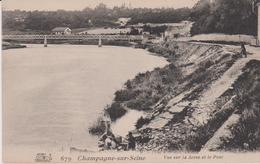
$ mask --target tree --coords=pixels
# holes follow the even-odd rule
[[[256,35],[256,26],[257,26],[255,13],[253,13],[252,8],[252,0],[215,0],[213,4],[208,0],[200,0],[197,5],[193,8],[192,18],[195,22],[191,30],[192,35],[203,33],[215,33],[238,34],[243,34]]]
[[[60,26],[66,26],[72,28],[85,28],[93,25],[95,27],[112,27],[116,26],[116,22],[119,18],[124,17],[128,17],[132,19],[128,24],[145,23],[175,23],[180,21],[189,19],[191,11],[189,8],[174,9],[172,8],[159,8],[155,9],[143,8],[137,8],[131,9],[124,6],[119,7],[115,7],[112,9],[108,8],[105,4],[101,3],[93,9],[87,7],[80,11],[67,11],[63,10],[51,11],[28,11],[30,12],[22,11],[3,11],[3,28],[12,31],[12,30],[17,31],[15,30],[23,31],[27,30],[35,32],[35,31],[48,32],[55,27]],[[25,21],[17,22],[15,19],[18,17],[23,17]],[[88,21],[91,20],[91,23]]]

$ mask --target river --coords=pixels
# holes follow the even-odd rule
[[[27,45],[29,48],[19,49],[12,49],[3,51],[3,99],[4,109],[3,113],[4,119],[3,133],[4,141],[4,150],[8,155],[17,153],[18,151],[28,152],[37,150],[37,152],[65,151],[70,147],[93,150],[97,150],[97,137],[93,136],[88,133],[88,129],[98,118],[107,104],[111,104],[115,91],[121,88],[126,81],[133,78],[140,72],[152,70],[156,67],[164,67],[168,62],[163,58],[157,56],[151,55],[145,50],[126,47],[103,46],[101,49],[96,46],[82,45],[50,45],[46,48],[41,45]],[[126,125],[120,125],[128,128],[133,127]],[[131,113],[132,117],[137,115]]]

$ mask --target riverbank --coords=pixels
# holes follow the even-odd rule
[[[147,116],[141,118],[137,121],[136,128],[133,132],[138,142],[137,149],[141,151],[192,151],[211,150],[234,150],[238,149],[243,150],[247,149],[255,150],[255,143],[259,138],[255,131],[245,132],[244,136],[256,134],[250,143],[241,139],[237,130],[228,129],[232,135],[226,136],[221,131],[218,135],[221,140],[214,149],[212,149],[211,139],[215,137],[217,131],[222,128],[227,129],[228,120],[232,119],[235,113],[240,113],[239,121],[231,125],[242,131],[242,124],[246,124],[246,127],[254,126],[254,130],[259,128],[259,126],[250,121],[248,111],[243,108],[244,104],[248,107],[249,103],[241,103],[249,101],[255,105],[247,108],[254,110],[253,120],[260,118],[260,116],[254,113],[259,112],[258,104],[259,96],[254,90],[259,90],[259,82],[254,78],[258,78],[260,73],[252,67],[260,64],[257,60],[241,58],[239,47],[232,47],[221,45],[198,43],[168,41],[160,44],[147,46],[148,50],[166,58],[171,64],[163,68],[157,68],[153,71],[139,74],[132,80],[127,81],[124,88],[116,92],[114,100],[111,106],[105,109],[112,121],[123,116],[129,110],[136,110],[145,111]],[[241,146],[237,147],[229,143],[235,143]],[[211,145],[207,149],[204,145]],[[247,74],[248,78],[243,78]],[[246,149],[243,145],[247,145]],[[234,140],[229,139],[234,137]]]
[[[4,42],[2,44],[2,49],[4,50],[11,49],[22,48],[26,48],[26,45],[22,45],[14,43]]]

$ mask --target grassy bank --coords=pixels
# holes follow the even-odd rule
[[[166,110],[166,106],[172,98],[190,90],[191,92],[185,95],[182,100],[185,101],[195,101],[207,87],[209,85],[223,74],[238,58],[238,54],[227,53],[222,53],[220,46],[202,46],[197,44],[169,41],[161,44],[152,45],[144,45],[143,47],[156,55],[164,57],[171,63],[163,68],[157,68],[152,71],[140,73],[133,79],[126,82],[123,89],[120,90],[115,93],[114,103],[110,107],[104,110],[113,121],[121,117],[125,112],[125,107],[129,110],[138,110],[147,112],[150,116],[146,118],[140,118],[137,122],[136,127],[140,130],[144,126],[149,123]],[[211,56],[208,59],[196,64],[193,62],[185,59],[194,56],[194,55],[203,58],[207,55]],[[173,120],[176,122],[175,117],[178,120],[182,121],[187,112],[184,112],[176,115]],[[191,70],[191,73],[187,74],[186,70]],[[117,103],[117,108],[113,107]],[[173,124],[170,120],[168,124]],[[214,61],[212,56],[215,56]]]
[[[219,150],[234,151],[251,151],[260,150],[260,102],[260,61],[252,60],[246,66],[243,70],[243,74],[237,79],[233,86],[234,90],[233,89],[233,93],[236,97],[234,104],[234,108],[236,109],[236,113],[240,115],[239,122],[231,127],[230,126],[230,130],[232,135],[230,138],[222,138],[222,145],[219,146]]]
[[[137,149],[141,151],[174,151],[197,152],[203,149],[208,149],[212,151],[222,150],[227,151],[252,151],[260,149],[260,128],[259,123],[260,119],[259,108],[260,110],[259,97],[260,90],[259,85],[260,65],[259,61],[251,60],[245,67],[240,65],[245,60],[241,60],[240,49],[228,49],[218,45],[168,41],[161,44],[151,45],[145,45],[144,47],[157,55],[167,58],[170,64],[162,68],[157,68],[152,71],[138,74],[135,78],[126,82],[123,88],[115,93],[114,103],[108,108],[104,110],[113,121],[125,114],[125,110],[138,110],[146,112],[148,116],[139,118],[136,124],[136,130],[132,132],[137,136]],[[223,128],[234,114],[240,116],[239,122],[231,126],[227,126],[226,131],[231,131],[228,137],[220,137],[220,142],[215,149],[210,149],[210,140],[215,137],[217,131]],[[240,74],[238,69],[242,69],[242,73]]]
[[[199,103],[203,93],[209,89],[211,85],[223,75],[240,57],[240,53],[235,51],[231,52],[225,50],[220,46],[180,42],[166,42],[160,45],[153,45],[147,48],[149,51],[154,52],[167,58],[170,63],[170,65],[136,77],[135,79],[128,83],[128,87],[123,91],[125,95],[136,95],[132,97],[130,96],[126,99],[121,99],[122,103],[128,104],[134,109],[147,111],[148,117],[139,119],[137,128],[139,129],[138,133],[142,139],[139,140],[138,147],[141,151],[149,150],[157,151],[199,151],[204,144],[214,135],[214,133],[233,112],[232,108],[221,109],[233,96],[221,98],[223,101],[216,102],[217,104],[216,110],[209,118],[205,118],[207,123],[202,124],[198,122],[195,113],[200,107]],[[153,94],[146,93],[155,93],[160,96],[156,102],[146,105],[149,101],[153,100]],[[130,103],[142,101],[135,106]],[[138,95],[145,95],[139,98]],[[147,86],[157,86],[147,88]],[[159,76],[154,77],[155,73]]]

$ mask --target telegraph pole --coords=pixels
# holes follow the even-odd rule
[[[257,9],[256,13],[257,11],[257,46],[259,46],[260,36],[260,3],[259,0],[256,4]]]
[[[260,0],[253,0],[253,5],[252,3],[253,8],[253,12],[257,15],[257,33],[256,42],[256,46],[260,46]]]

